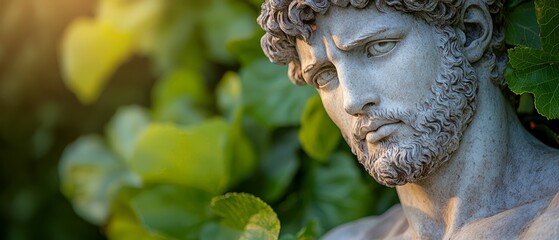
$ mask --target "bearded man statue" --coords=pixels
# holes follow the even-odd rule
[[[297,85],[312,85],[319,94],[326,110],[365,169],[379,183],[396,189],[401,203],[380,216],[369,217],[335,228],[324,239],[559,239],[559,151],[540,143],[524,129],[517,118],[504,77],[507,60],[504,38],[503,0],[267,0],[257,21],[266,32],[261,41],[264,52],[272,62],[289,65],[288,77]]]

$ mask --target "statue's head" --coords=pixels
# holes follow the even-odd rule
[[[329,115],[340,129],[344,137],[366,170],[379,182],[389,187],[417,181],[427,176],[449,159],[458,148],[463,134],[475,113],[476,97],[480,76],[504,89],[504,71],[507,61],[504,44],[503,18],[501,12],[503,0],[292,0],[267,0],[262,6],[262,12],[258,21],[266,33],[262,39],[262,48],[272,62],[289,65],[288,77],[298,85],[309,84],[316,88]]]

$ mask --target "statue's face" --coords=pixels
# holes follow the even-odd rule
[[[326,110],[330,117],[341,130],[344,137],[367,170],[379,182],[389,186],[401,185],[424,177],[448,159],[458,146],[456,140],[463,130],[461,117],[464,103],[472,100],[459,101],[461,105],[437,103],[437,98],[444,97],[466,99],[462,94],[442,87],[440,83],[446,81],[445,70],[444,57],[441,50],[441,36],[434,27],[415,17],[386,8],[382,13],[372,6],[359,10],[350,7],[342,8],[332,6],[325,15],[316,16],[316,28],[308,44],[301,40],[297,40],[297,49],[299,53],[304,79],[318,90]],[[441,124],[432,124],[432,119]]]

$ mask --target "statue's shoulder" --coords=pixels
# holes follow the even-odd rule
[[[392,207],[383,214],[378,216],[373,216],[362,218],[335,228],[328,232],[321,240],[332,240],[345,239],[350,240],[381,239],[401,235],[407,228],[407,221],[400,205],[399,204]]]
[[[547,208],[544,209],[533,221],[527,228],[524,232],[523,239],[559,239],[559,193],[557,193],[551,201]]]

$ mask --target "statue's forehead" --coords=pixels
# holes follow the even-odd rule
[[[324,14],[317,14],[314,24],[316,26],[311,36],[309,43],[311,45],[320,44],[326,38],[330,39],[337,43],[348,42],[367,34],[395,29],[408,28],[414,25],[414,21],[418,21],[418,19],[409,14],[404,13],[387,7],[379,11],[373,3],[365,8],[359,9],[352,7],[347,7],[331,6],[329,10]]]

